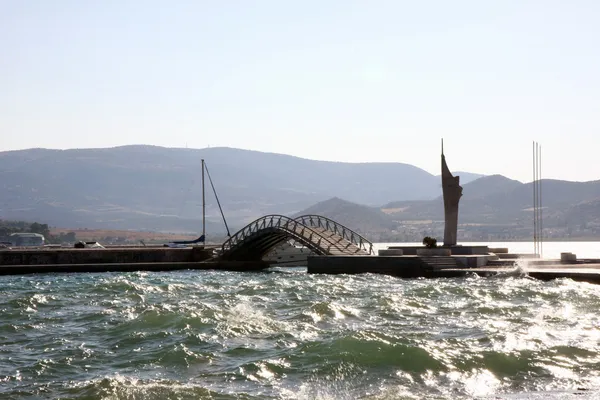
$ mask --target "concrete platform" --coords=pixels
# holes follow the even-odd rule
[[[450,249],[451,255],[486,255],[490,253],[489,247],[484,245],[478,246],[467,246],[457,245],[448,247],[444,246],[440,246],[437,248],[444,249]],[[389,246],[388,249],[393,250],[402,250],[404,255],[417,255],[417,250],[426,248],[423,246]]]
[[[154,263],[169,262],[173,263],[186,262],[198,262],[207,260],[212,257],[213,249],[206,249],[202,246],[183,248],[153,247],[138,247],[123,248],[87,248],[80,249],[72,248],[37,248],[29,249],[25,248],[7,249],[0,251],[0,266],[9,265],[26,265],[91,264],[116,263]]]
[[[211,269],[238,271],[252,271],[261,270],[269,267],[269,263],[262,261],[220,261],[213,258],[213,248],[207,248],[200,246],[181,248],[157,247],[143,247],[98,248],[29,248],[8,249],[0,251],[0,275],[43,273],[71,273],[120,271],[124,272],[137,271],[168,271],[186,269],[202,270]]]
[[[313,274],[317,273],[324,274],[345,274],[378,273],[406,277],[418,277],[423,275],[423,269],[419,256],[407,256],[309,256],[307,259],[307,272]]]
[[[573,264],[561,264],[556,260],[534,260],[539,265],[532,265],[522,268],[514,263],[506,263],[506,260],[502,260],[495,266],[481,266],[480,263],[485,262],[485,256],[469,256],[437,257],[403,256],[314,256],[308,257],[308,273],[335,274],[349,274],[372,273],[385,274],[405,278],[420,278],[463,277],[473,274],[486,277],[490,276],[505,275],[515,276],[520,275],[526,275],[536,279],[547,280],[566,278],[593,283],[600,283],[600,260],[587,260],[581,263]]]
[[[411,255],[407,256],[308,256],[307,261],[307,273],[341,274],[379,273],[402,277],[422,277],[435,276],[435,271],[449,268],[454,269],[476,267],[485,265],[488,256],[422,256]]]
[[[503,259],[515,260],[518,259],[535,259],[539,258],[539,255],[531,253],[497,253],[498,258]]]
[[[596,284],[600,284],[600,263],[596,264],[578,265],[569,266],[559,265],[530,268],[488,267],[465,269],[447,269],[439,272],[441,277],[463,277],[470,274],[474,274],[485,277],[498,276],[527,276],[545,281],[550,280],[564,278]]]

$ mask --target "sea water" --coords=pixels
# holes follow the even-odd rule
[[[278,269],[269,272],[249,273],[198,271],[73,274],[46,274],[0,277],[0,399],[329,399],[582,398],[600,398],[600,286],[563,279],[545,282],[522,276],[452,279],[402,279],[381,275],[307,275],[304,268]],[[596,245],[589,244],[590,258]]]

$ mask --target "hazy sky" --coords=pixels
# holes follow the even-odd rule
[[[110,0],[0,0],[0,151],[35,147],[58,148],[109,147],[128,144],[149,144],[173,147],[226,146],[289,154],[314,159],[344,161],[393,161],[410,163],[437,174],[439,170],[440,137],[444,137],[450,169],[492,174],[497,173],[525,181],[531,180],[531,151],[533,139],[543,146],[544,177],[574,180],[600,179],[600,0],[401,1],[303,0],[142,1]]]

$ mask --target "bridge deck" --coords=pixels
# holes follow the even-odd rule
[[[252,222],[229,238],[223,245],[221,255],[223,259],[237,260],[258,259],[264,256],[273,248],[279,244],[288,240],[293,240],[304,245],[316,254],[325,255],[369,255],[372,251],[372,243],[357,233],[342,225],[325,217],[313,215],[302,216],[295,219],[279,215],[269,215]]]
[[[325,228],[316,227],[312,227],[312,230],[320,234],[322,238],[328,239],[332,243],[332,247],[330,249],[330,255],[360,255],[360,254],[364,255],[368,254],[353,243],[345,239],[340,235],[332,231]]]

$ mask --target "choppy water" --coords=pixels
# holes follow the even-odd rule
[[[600,286],[566,280],[543,282],[523,277],[409,280],[371,274],[348,276],[307,275],[301,268],[290,272],[248,273],[187,271],[163,273],[56,274],[0,277],[0,398],[163,399],[289,399],[504,398],[594,398],[600,394]]]

